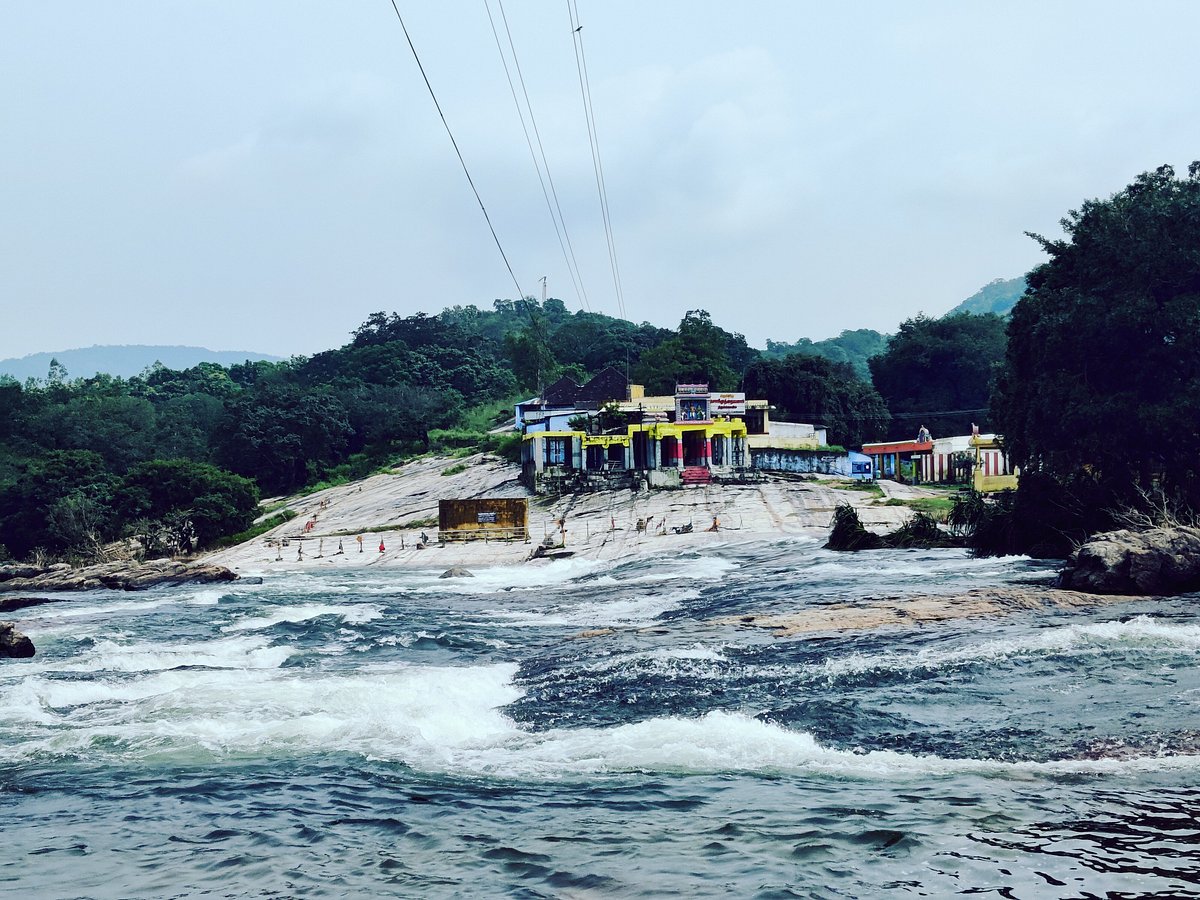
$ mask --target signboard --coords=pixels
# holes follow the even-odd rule
[[[709,393],[709,409],[710,415],[739,415],[744,416],[746,412],[746,393]]]
[[[477,513],[477,523],[497,523],[497,513],[494,511],[481,512],[483,511]]]

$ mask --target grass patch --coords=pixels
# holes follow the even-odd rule
[[[497,434],[493,434],[483,430],[464,429],[433,430],[429,431],[429,442],[430,452],[436,455],[460,458],[474,454],[488,452],[493,453],[510,462],[518,462],[520,457],[521,436],[514,431]]]
[[[907,499],[895,498],[889,498],[882,506],[902,506],[910,508],[930,516],[939,522],[945,522],[950,511],[954,504],[953,496],[943,497],[924,497]]]
[[[297,517],[299,512],[289,509],[285,509],[280,512],[270,516],[262,521],[239,533],[220,538],[213,542],[210,549],[219,549],[237,545],[254,538]]]
[[[328,469],[321,474],[321,480],[304,486],[295,493],[295,497],[307,496],[331,488],[345,485],[374,475],[389,472],[389,466],[381,463],[380,458],[361,453],[350,456],[346,462]]]
[[[440,473],[443,476],[450,476],[458,474],[467,470],[468,466],[464,463],[459,463],[448,467]]]
[[[862,481],[839,481],[835,482],[831,482],[829,486],[837,489],[859,491],[877,499],[886,496],[883,490],[876,482]]]

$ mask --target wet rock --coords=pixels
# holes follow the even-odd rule
[[[165,565],[145,564],[134,571],[123,575],[122,588],[130,591],[141,590],[162,585],[227,582],[238,579],[238,575],[225,567],[208,564],[187,564],[168,561],[157,561],[166,563]]]
[[[1181,527],[1157,528],[1141,532],[1122,530],[1096,535],[1079,547],[1068,559],[1059,576],[1060,587],[1103,594],[1172,594],[1200,588],[1200,528]]]
[[[442,579],[455,578],[462,578],[475,577],[472,572],[463,567],[457,566],[447,569],[438,577]]]
[[[26,578],[41,574],[44,570],[35,565],[11,564],[0,565],[0,582],[6,581],[16,578]]]
[[[0,591],[79,591],[105,588],[121,590],[142,590],[161,585],[225,582],[237,579],[238,575],[225,567],[206,564],[191,564],[165,559],[140,563],[128,561],[118,561],[77,568],[61,564],[38,570],[36,574],[25,577],[16,577],[0,582]]]
[[[0,622],[0,657],[19,658],[29,658],[35,655],[35,649],[31,640],[21,632],[15,630],[15,625],[11,622]]]
[[[37,597],[0,597],[0,612],[9,612],[28,607],[52,603],[61,602],[63,598]]]

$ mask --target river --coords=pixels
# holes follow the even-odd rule
[[[371,570],[269,575],[263,583],[167,589],[139,594],[92,592],[14,614],[39,649],[35,659],[0,664],[0,779],[6,820],[0,857],[0,894],[16,897],[763,897],[872,897],[974,895],[1006,897],[1200,896],[1200,620],[1191,597],[787,638],[714,620],[916,593],[944,593],[1044,579],[1053,570],[1022,558],[975,560],[956,550],[832,554],[801,538],[615,564],[570,559],[443,581],[436,571]]]

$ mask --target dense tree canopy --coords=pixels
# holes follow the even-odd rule
[[[768,339],[763,357],[779,359],[793,353],[798,353],[821,356],[832,361],[851,363],[859,377],[865,380],[870,380],[869,359],[883,352],[886,348],[888,336],[870,329],[843,330],[837,337],[816,341],[804,337],[793,343],[781,342]]]
[[[729,333],[715,325],[706,310],[687,311],[676,333],[657,346],[644,352],[634,371],[634,381],[645,385],[648,394],[657,395],[673,394],[677,383],[708,383],[714,391],[731,391],[738,387],[741,372],[756,354],[748,348],[742,335]]]
[[[243,527],[247,478],[264,495],[284,494],[326,479],[363,475],[396,456],[430,449],[447,428],[474,435],[497,422],[497,415],[562,373],[582,381],[609,365],[645,384],[651,393],[672,393],[677,382],[708,382],[714,390],[737,390],[760,354],[740,334],[718,327],[705,310],[688,311],[675,331],[583,311],[571,313],[560,300],[495,300],[490,310],[458,305],[435,315],[373,312],[342,347],[281,362],[205,363],[178,372],[158,364],[127,380],[106,375],[74,380],[55,363],[43,381],[0,379],[0,543],[19,556],[40,547],[52,553],[88,553],[100,542],[131,533],[152,537],[156,528],[173,532],[172,547],[209,542]],[[886,416],[868,385],[820,360],[759,370],[761,390],[781,391],[783,408],[830,426],[838,441],[852,443],[873,437]],[[870,334],[847,333],[841,338],[870,348]],[[204,484],[222,484],[240,498],[235,503]],[[154,478],[163,480],[163,491],[150,490]]]
[[[971,423],[989,429],[988,410],[995,369],[1003,358],[1006,342],[1004,321],[994,314],[979,315],[962,313],[936,319],[921,316],[905,321],[889,340],[885,351],[870,360],[872,380],[893,416],[889,437],[898,439],[913,438],[922,424],[936,436],[969,434]]]
[[[245,530],[257,515],[259,492],[253,482],[210,465],[183,460],[155,460],[137,465],[126,475],[116,493],[115,501],[122,521],[131,522],[141,519],[166,520],[175,513],[186,517],[189,532],[198,546],[207,546],[219,537]]]
[[[1200,510],[1200,270],[1200,163],[1192,163],[1186,178],[1177,178],[1169,165],[1143,175],[1108,200],[1090,200],[1063,219],[1064,240],[1036,237],[1051,258],[1028,275],[1029,291],[1013,310],[1007,351],[995,399],[996,416],[1012,457],[1023,466],[1061,479],[1083,479],[1104,486],[1114,498],[1128,498],[1139,487],[1162,486]]]
[[[769,398],[775,410],[771,416],[787,421],[798,421],[826,426],[830,442],[847,446],[857,446],[883,437],[889,420],[888,411],[879,395],[871,385],[860,379],[849,363],[835,363],[821,357],[794,353],[782,359],[759,360],[751,364],[745,373],[745,388],[749,396]]]

